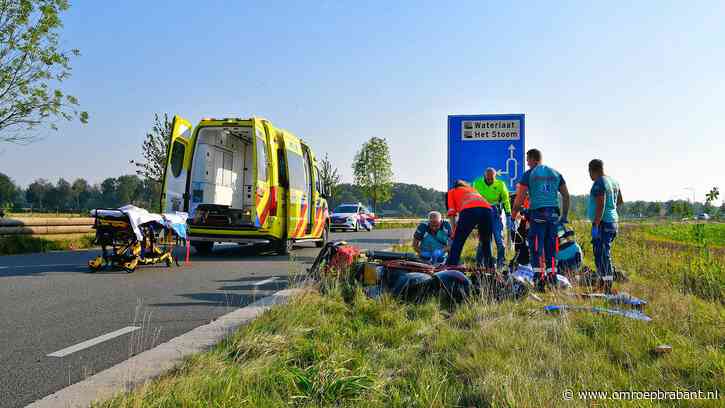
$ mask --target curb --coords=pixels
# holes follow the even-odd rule
[[[90,407],[93,402],[109,400],[120,393],[126,392],[179,366],[188,356],[208,350],[241,326],[250,322],[274,305],[288,303],[291,298],[306,291],[302,289],[285,289],[225,315],[208,324],[201,326],[130,358],[82,381],[69,386],[28,405],[27,408],[65,408]]]

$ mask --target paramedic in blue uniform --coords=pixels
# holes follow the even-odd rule
[[[529,197],[529,227],[528,238],[531,257],[531,264],[535,271],[535,278],[540,279],[540,274],[536,272],[544,265],[540,265],[540,260],[543,255],[547,271],[546,275],[551,282],[555,282],[553,271],[557,231],[559,224],[567,223],[567,219],[570,202],[570,196],[564,179],[559,172],[552,168],[542,164],[542,153],[536,149],[532,149],[526,152],[526,158],[529,169],[523,175],[518,185],[513,211],[516,215],[520,211],[526,195]],[[546,282],[538,282],[540,289]],[[561,210],[559,194],[561,194]]]
[[[442,213],[435,211],[431,211],[428,215],[428,221],[421,222],[416,229],[413,236],[413,248],[420,257],[435,263],[440,263],[445,262],[446,255],[450,248],[452,229],[450,223],[442,218]]]
[[[614,275],[611,258],[611,246],[617,234],[618,228],[618,214],[617,210],[623,203],[621,192],[618,182],[604,173],[603,160],[594,159],[589,162],[588,167],[590,177],[593,182],[590,192],[588,206],[588,217],[592,222],[592,244],[599,283],[607,294],[611,292]]]

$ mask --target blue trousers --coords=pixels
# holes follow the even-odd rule
[[[484,259],[487,261],[486,267],[493,267],[490,244],[492,217],[491,215],[492,209],[481,207],[475,207],[466,209],[460,212],[456,226],[455,234],[449,255],[446,264],[449,265],[459,265],[461,253],[466,240],[474,228],[478,228],[479,237],[483,244]]]
[[[593,252],[598,276],[601,277],[608,277],[613,278],[613,270],[611,256],[611,247],[613,242],[617,235],[618,227],[616,223],[601,222],[599,228],[600,231],[598,239],[592,239]]]
[[[550,207],[546,207],[531,211],[528,236],[530,255],[531,253],[531,264],[534,269],[540,267],[540,257],[544,257],[546,267],[551,268],[554,261],[555,253],[555,245],[557,234],[559,214],[558,208]]]
[[[503,240],[503,223],[501,219],[501,210],[498,206],[494,206],[492,211],[492,230],[493,238],[497,248],[497,266],[500,267],[504,266],[505,260],[505,246]],[[479,239],[479,242],[476,254],[476,261],[478,265],[483,265],[483,241]]]

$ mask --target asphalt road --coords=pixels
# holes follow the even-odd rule
[[[93,274],[87,273],[86,262],[100,251],[73,251],[0,257],[0,393],[0,407],[20,407],[116,364],[138,353],[186,332],[231,311],[284,288],[314,259],[319,251],[312,243],[304,243],[295,249],[291,257],[253,254],[237,245],[217,246],[212,255],[203,257],[192,254],[191,265],[182,267],[145,266],[130,274],[120,271],[106,271]],[[330,239],[343,239],[355,245],[370,249],[384,249],[411,236],[413,230],[399,229],[352,233],[332,233]],[[87,341],[96,339],[97,344],[89,345]]]

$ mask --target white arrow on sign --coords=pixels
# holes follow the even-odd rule
[[[509,152],[509,157],[506,161],[506,169],[505,173],[502,168],[497,170],[497,175],[508,175],[509,179],[510,189],[514,188],[513,184],[518,175],[518,162],[514,156],[515,147],[512,143],[508,148]]]

